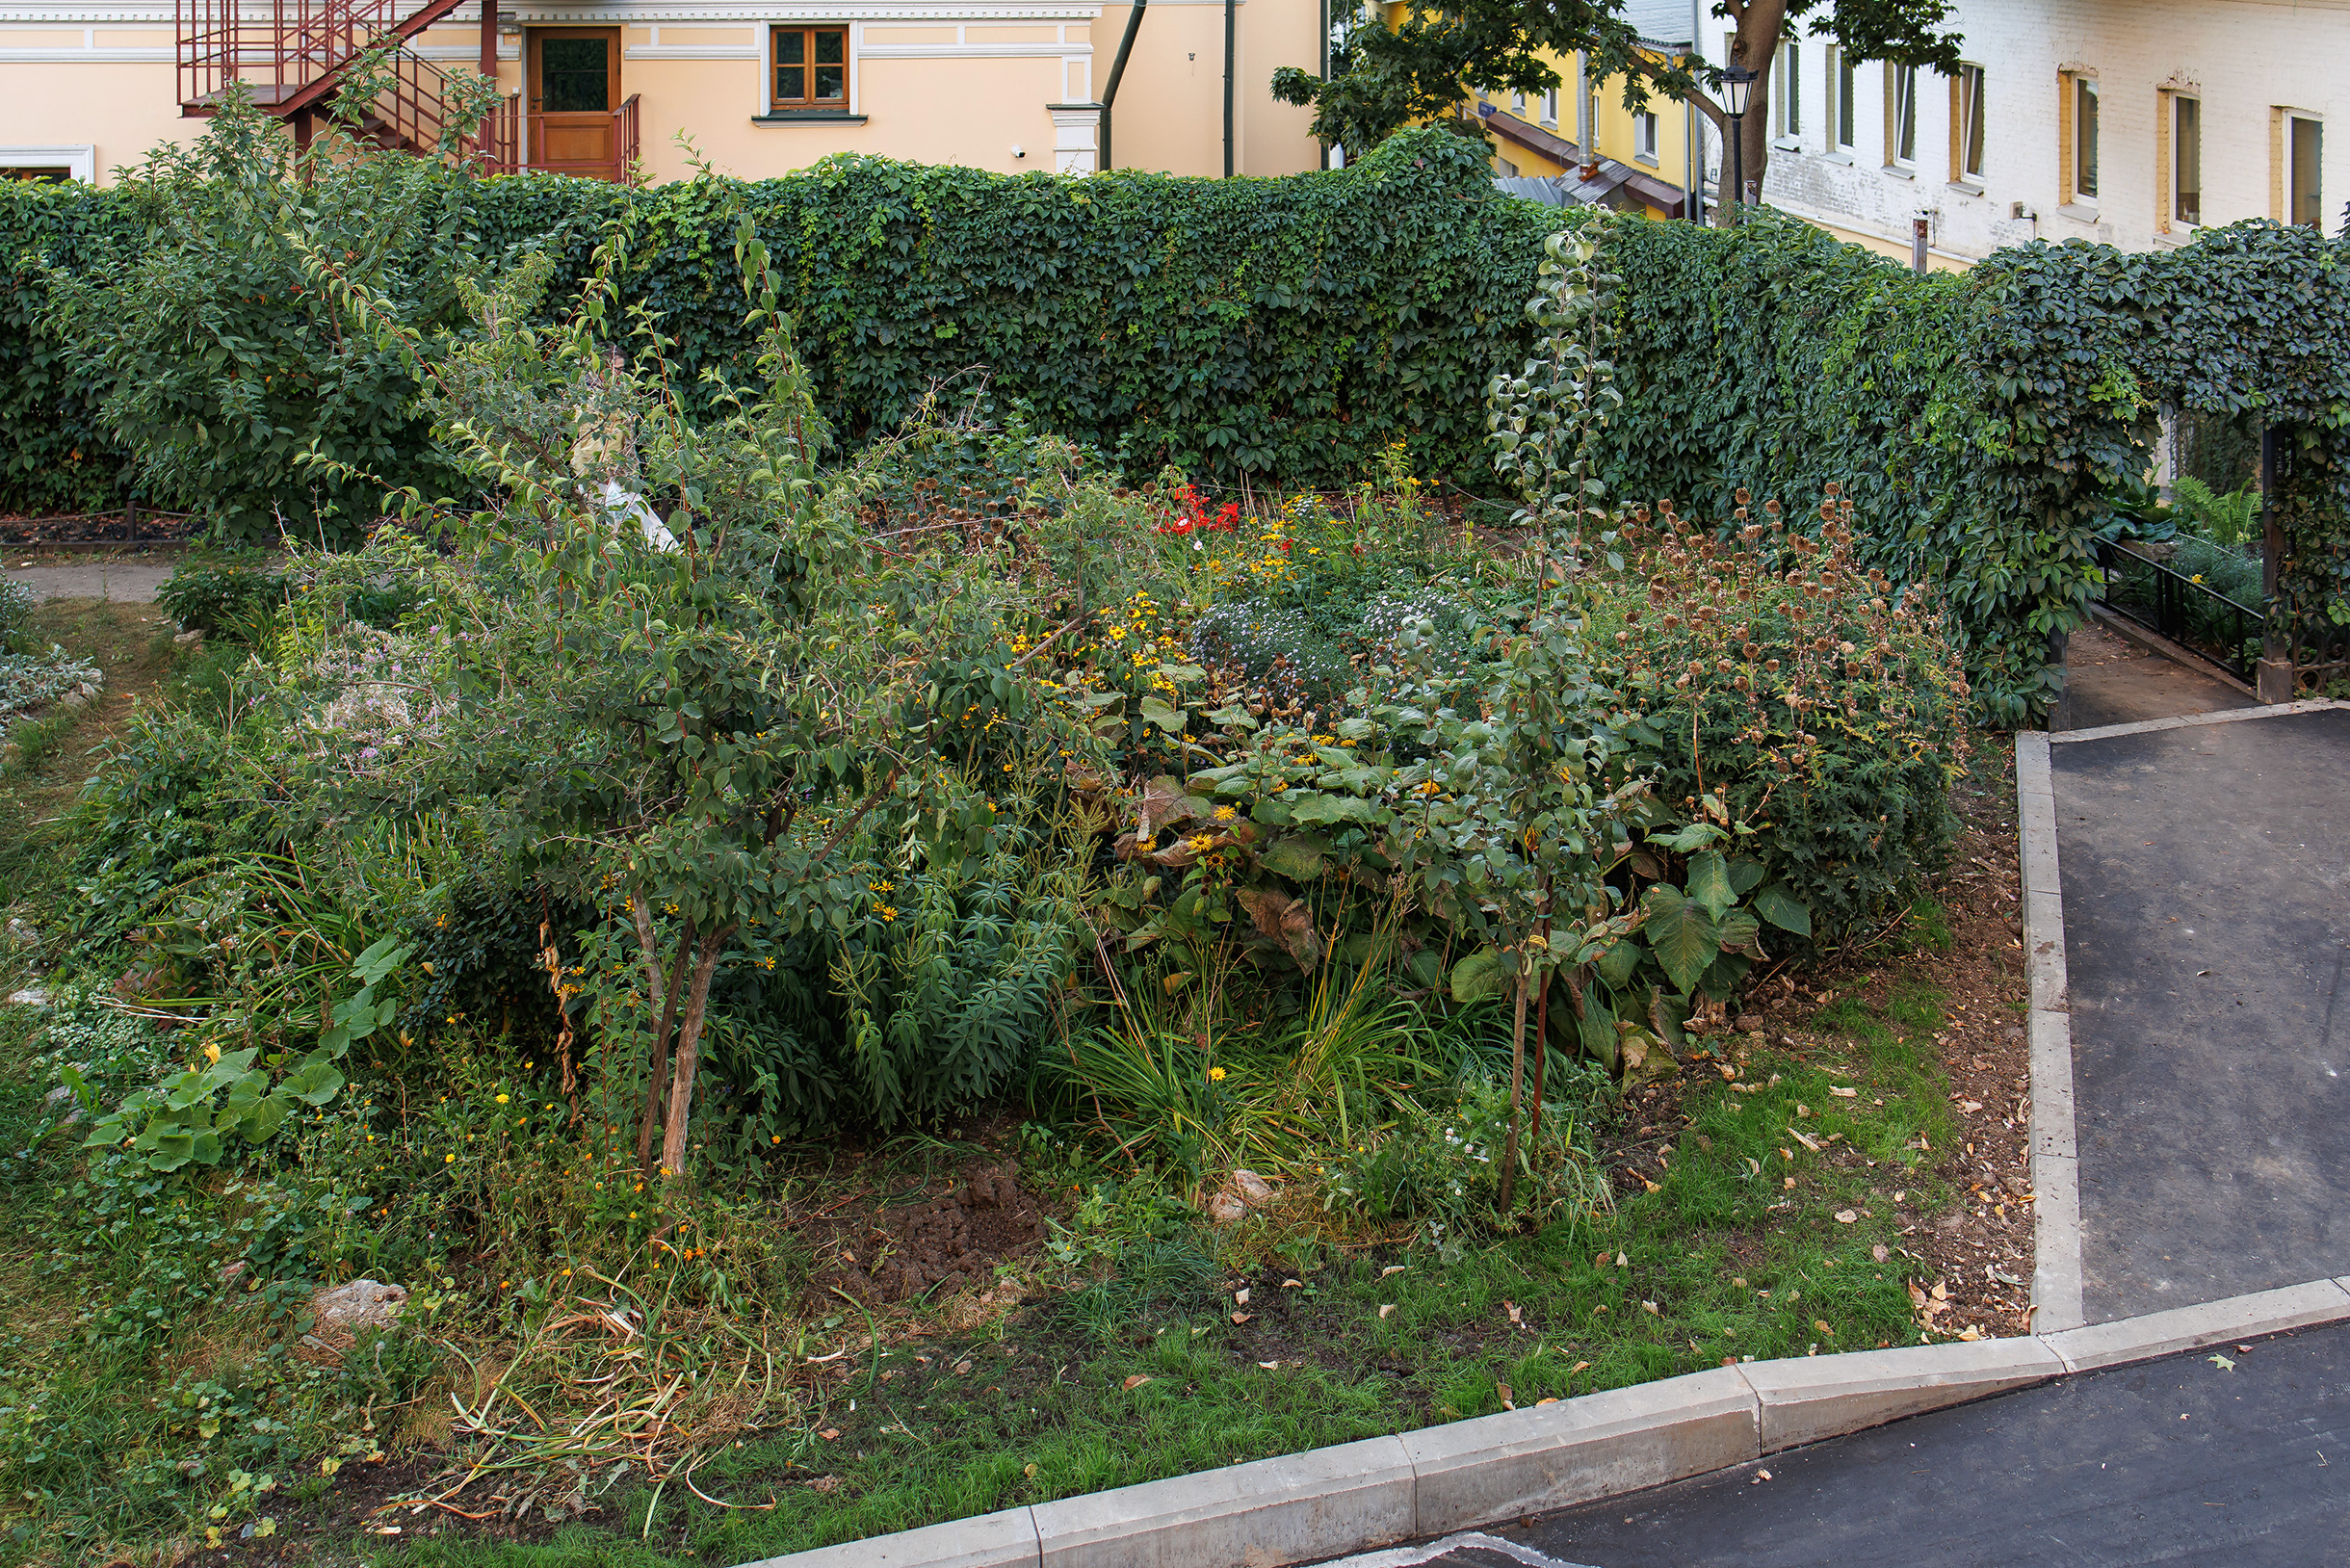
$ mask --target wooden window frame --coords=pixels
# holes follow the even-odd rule
[[[767,116],[780,118],[849,118],[854,114],[854,63],[849,23],[769,23],[767,73]],[[822,35],[838,35],[841,40],[842,91],[838,99],[814,97],[814,73],[820,64],[816,39]],[[781,72],[788,67],[808,71],[807,96],[790,100],[779,95]],[[788,66],[783,59],[782,39],[792,35],[805,39],[804,58],[796,67]],[[835,62],[820,62],[828,66]]]
[[[2083,67],[2059,69],[2059,204],[2093,214],[2098,206],[2102,182],[2102,91],[2097,71]],[[2089,118],[2090,131],[2085,169],[2092,182],[2086,189],[2081,184],[2084,163],[2082,105],[2086,100],[2098,106]]]
[[[1791,39],[1780,42],[1771,78],[1771,90],[1774,141],[1791,145],[1800,144],[1802,131],[1801,55],[1798,43]]]
[[[1985,67],[1974,62],[1961,62],[1958,71],[1948,78],[1950,101],[1949,150],[1949,183],[1977,192],[1984,187],[1987,159],[1987,126],[1982,119],[1987,79]],[[1976,159],[1975,168],[1967,167],[1971,154]],[[1972,73],[1972,95],[1969,93],[1969,73]]]
[[[1916,169],[1917,111],[1917,67],[1887,62],[1885,65],[1885,136],[1884,158],[1887,167],[1904,174],[1912,173]],[[1902,142],[1905,130],[1909,139],[1909,147],[1904,151]]]

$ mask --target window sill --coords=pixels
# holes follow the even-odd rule
[[[1981,198],[1986,193],[1986,187],[1981,181],[1962,179],[1948,182],[1947,188],[1956,193],[1972,197]]]
[[[1846,166],[1853,166],[1856,160],[1850,147],[1834,148],[1815,156],[1821,162]]]
[[[2100,221],[2099,209],[2095,205],[2076,202],[2061,204],[2057,209],[2057,216],[2081,223],[2094,224]]]
[[[1635,153],[1633,162],[1651,169],[1660,169],[1659,161],[1656,155],[1647,153]]]
[[[1773,150],[1801,151],[1801,144],[1799,136],[1782,136],[1773,139],[1770,144]]]
[[[1895,163],[1890,163],[1882,167],[1886,176],[1913,182],[1916,178],[1916,171],[1913,166],[1907,166]]]
[[[839,113],[779,113],[751,117],[751,123],[757,126],[770,127],[806,125],[853,125],[866,123],[869,116]]]

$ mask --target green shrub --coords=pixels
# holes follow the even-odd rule
[[[253,633],[266,628],[283,603],[290,583],[285,574],[258,550],[196,551],[182,560],[156,591],[156,602],[187,629],[248,643],[260,640]]]
[[[2221,495],[2191,475],[2179,475],[2173,487],[2179,509],[2191,518],[2196,534],[2222,546],[2240,546],[2250,542],[2260,530],[2263,498],[2257,486],[2249,483],[2227,495]]]
[[[1762,522],[1750,521],[1741,496],[1730,538],[1662,504],[1652,519],[1636,513],[1622,532],[1623,567],[1597,574],[1593,627],[1604,677],[1643,714],[1635,734],[1665,811],[1699,816],[1709,796],[1736,832],[1729,870],[1784,950],[1841,945],[1906,902],[1944,859],[1959,826],[1946,794],[1965,758],[1968,692],[1936,600],[1859,564],[1846,502],[1831,494],[1810,536],[1782,526],[1773,503]],[[1680,882],[1664,850],[1644,850],[1646,874]]]

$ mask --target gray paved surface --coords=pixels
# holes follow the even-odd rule
[[[2258,706],[2254,699],[2209,673],[2152,653],[2095,623],[2070,635],[2065,653],[2066,688],[2049,725],[2054,731],[2073,731],[2168,717]]]
[[[157,588],[172,574],[175,563],[171,559],[79,560],[67,556],[7,556],[5,577],[30,586],[40,599],[86,597],[110,599],[121,602],[153,602]]]
[[[2334,709],[2052,745],[2073,1033],[2086,1317],[2096,1322],[2350,1271],[2350,711]]]
[[[2225,1372],[2201,1353],[2082,1376],[1906,1421],[1711,1476],[1490,1532],[1576,1568],[2007,1568],[2164,1563],[2291,1568],[2350,1562],[2350,1327],[2333,1327],[2222,1350],[2235,1365]],[[1432,1558],[1442,1568],[1504,1568],[1507,1558],[1460,1552]]]

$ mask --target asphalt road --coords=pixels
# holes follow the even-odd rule
[[[2090,1322],[2117,1319],[2350,1272],[2350,710],[2333,709],[2052,745],[2074,1058],[2085,1312]]]
[[[1840,1568],[1860,1563],[1910,1568],[2108,1568],[2151,1563],[2307,1568],[2350,1563],[2350,1324],[2220,1348],[2221,1366],[2206,1351],[2076,1377],[1900,1422],[1729,1471],[1492,1531],[1489,1540],[1353,1558],[1362,1568],[1391,1568],[1416,1559],[1439,1568]]]

